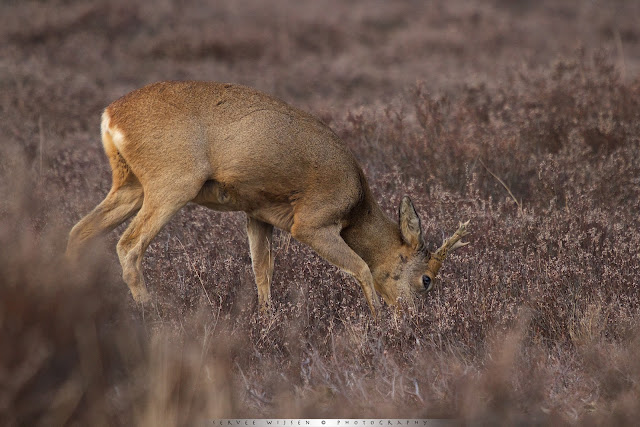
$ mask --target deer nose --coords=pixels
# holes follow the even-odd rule
[[[426,291],[428,291],[430,290],[432,285],[432,281],[430,277],[426,275],[423,275],[422,278],[423,285]]]

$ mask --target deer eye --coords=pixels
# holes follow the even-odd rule
[[[422,278],[423,285],[426,291],[430,290],[432,283],[431,279],[429,276],[425,275],[423,275]]]

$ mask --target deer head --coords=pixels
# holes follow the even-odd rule
[[[467,229],[469,221],[460,224],[455,233],[445,240],[435,252],[429,252],[423,234],[420,219],[409,197],[405,196],[402,200],[399,210],[399,227],[401,238],[401,245],[393,250],[387,252],[386,261],[372,268],[376,290],[378,291],[388,304],[393,305],[402,300],[410,301],[412,296],[425,294],[434,288],[437,275],[447,255],[455,250],[468,244],[460,240],[469,233]]]

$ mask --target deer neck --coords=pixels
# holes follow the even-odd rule
[[[349,227],[343,230],[342,236],[345,241],[367,264],[373,272],[388,260],[388,254],[401,246],[402,242],[398,224],[385,215],[382,210],[372,197],[368,194],[356,217],[352,222]]]

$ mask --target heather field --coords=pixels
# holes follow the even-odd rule
[[[640,3],[635,0],[340,1],[246,0],[223,2],[161,0],[156,2],[55,0],[0,2],[0,425],[190,425],[212,418],[452,418],[479,425],[637,425],[640,413]],[[260,317],[242,213],[218,213],[191,204],[178,213],[152,243],[142,264],[153,302],[143,309],[135,304],[122,278],[114,247],[124,225],[86,249],[79,266],[68,265],[63,256],[69,229],[103,199],[110,187],[111,173],[99,139],[100,111],[116,98],[151,81],[189,79],[234,82],[258,88],[318,116],[340,135],[359,161],[383,210],[395,219],[402,195],[409,194],[417,207],[431,251],[464,220],[470,219],[470,245],[457,251],[444,263],[436,289],[400,314],[385,307],[375,322],[357,283],[284,232],[275,232],[274,312]]]

